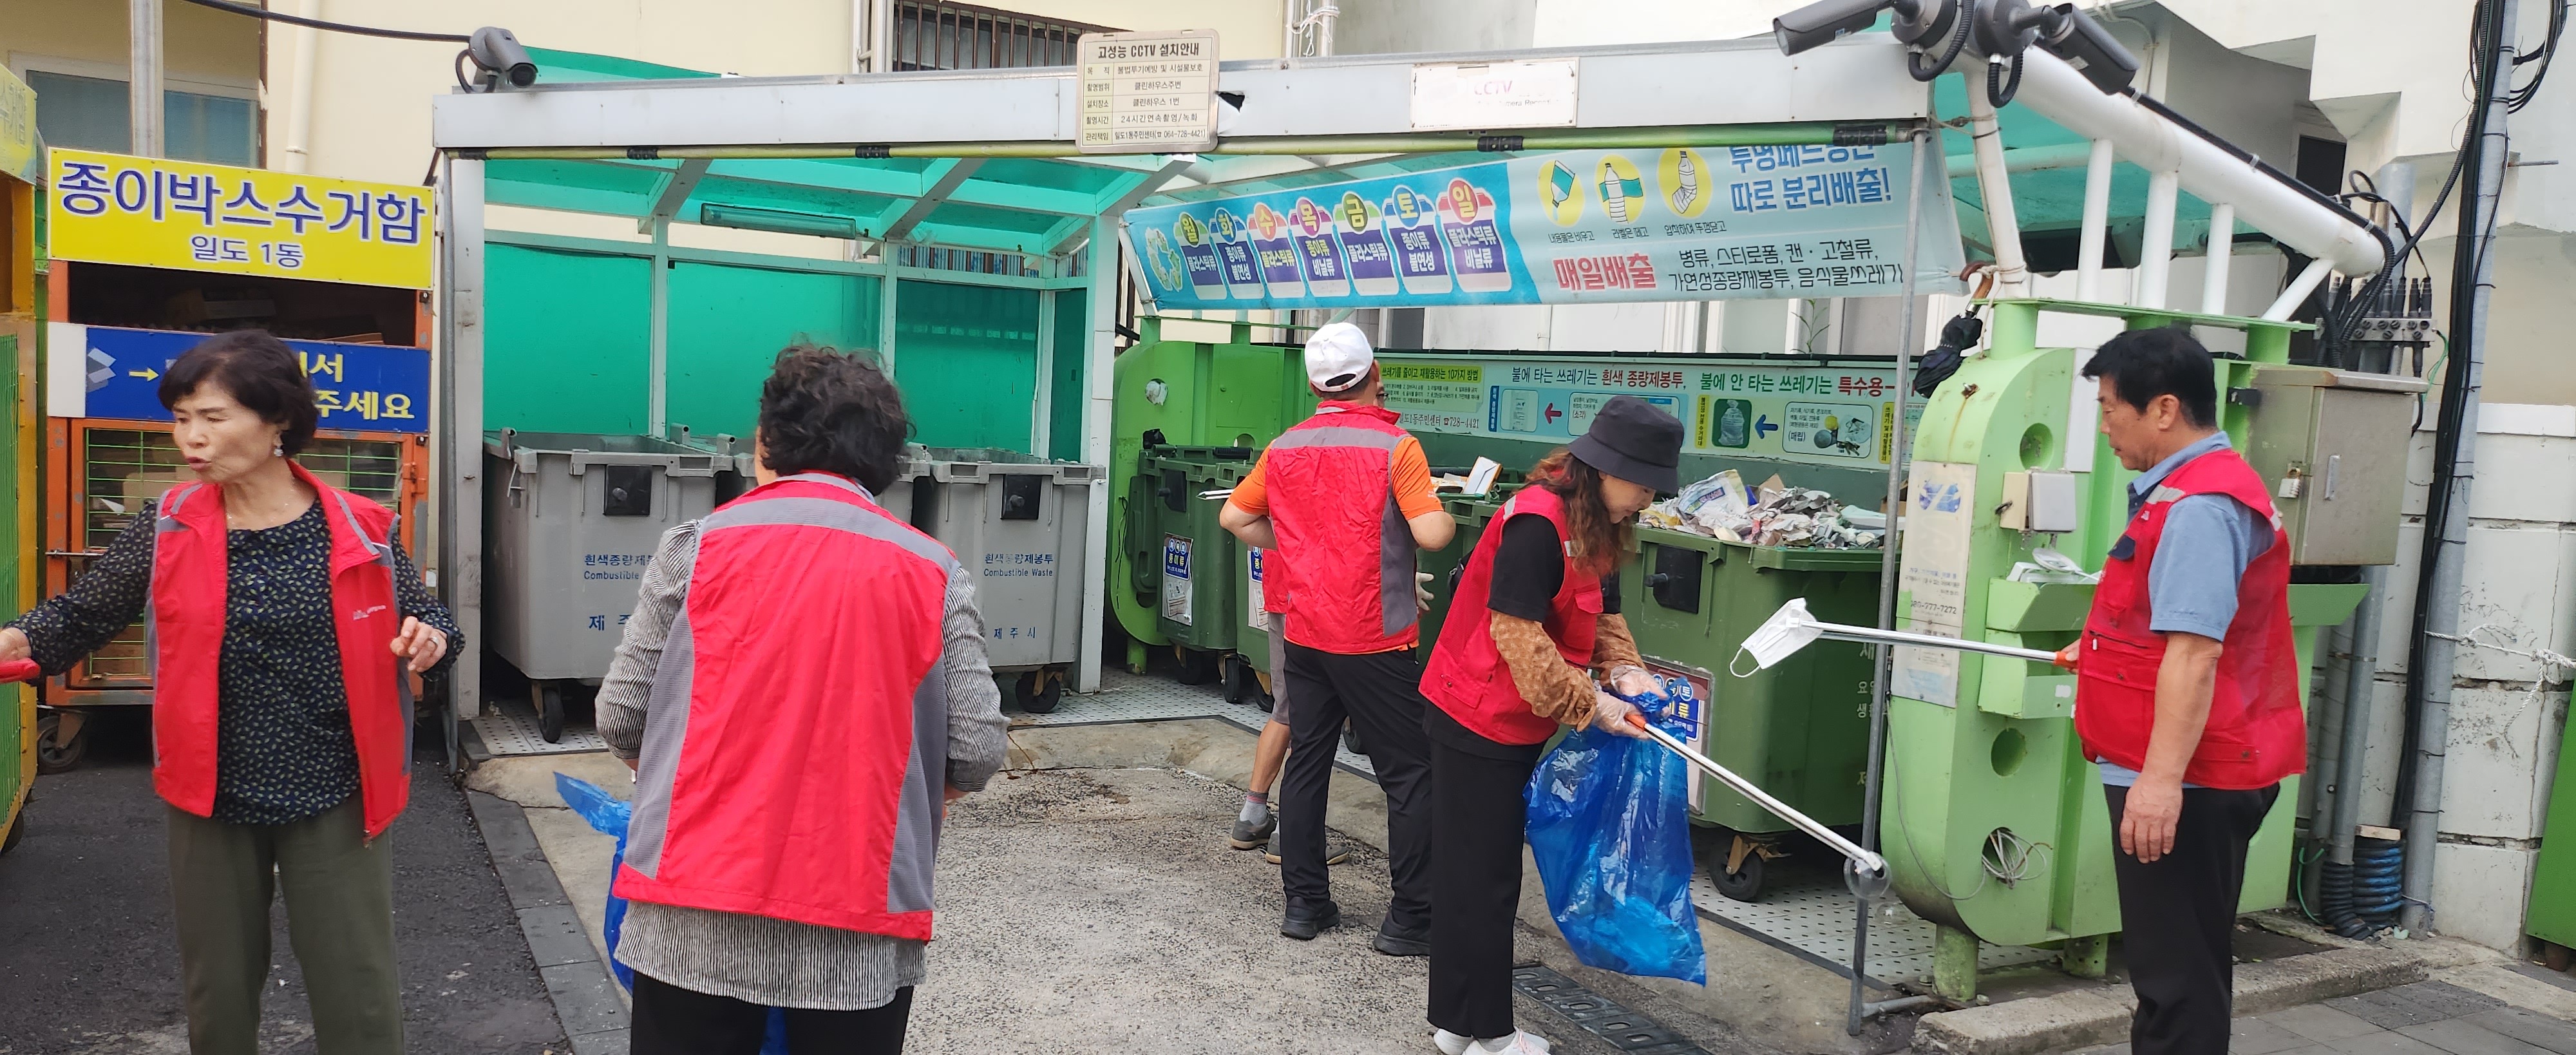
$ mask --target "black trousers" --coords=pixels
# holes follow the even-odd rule
[[[1412,650],[1358,655],[1327,653],[1290,642],[1282,668],[1287,695],[1296,699],[1289,754],[1284,769],[1276,835],[1287,905],[1292,911],[1318,911],[1332,899],[1325,850],[1326,811],[1330,777],[1345,719],[1357,730],[1387,800],[1392,899],[1387,921],[1391,929],[1417,933],[1431,922],[1429,768],[1422,713],[1428,705],[1419,690],[1420,668]]]
[[[2116,842],[2129,788],[2105,787],[2114,841],[2114,864],[2123,923],[2123,947],[2138,1005],[2133,1020],[2131,1047],[2135,1055],[2228,1051],[2232,1011],[2232,934],[2242,888],[2249,843],[2279,795],[2279,785],[2256,790],[2184,789],[2172,852],[2148,864],[2120,850]]]
[[[765,1040],[769,1009],[744,1001],[685,989],[640,974],[635,974],[630,1035],[633,1055],[757,1055]],[[900,988],[892,1001],[880,1007],[858,1011],[785,1010],[787,1048],[795,1055],[901,1055],[914,988]]]
[[[1473,754],[1434,736],[1431,745],[1435,849],[1431,894],[1440,909],[1432,924],[1428,1016],[1434,1027],[1475,1038],[1504,1037],[1515,1030],[1511,973],[1515,959],[1514,930],[1521,890],[1526,811],[1522,794],[1539,758],[1534,750],[1518,760]]]

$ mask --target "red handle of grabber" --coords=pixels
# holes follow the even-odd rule
[[[27,682],[38,680],[42,675],[39,665],[31,659],[0,662],[0,683]]]

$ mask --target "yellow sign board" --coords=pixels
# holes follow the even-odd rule
[[[35,92],[7,70],[0,68],[0,176],[12,177],[26,183],[38,183],[41,176],[40,154],[35,119]]]
[[[50,151],[50,255],[57,259],[418,289],[432,286],[434,225],[428,188],[360,182],[209,164],[58,149]]]

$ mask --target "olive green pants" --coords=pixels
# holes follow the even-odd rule
[[[322,1055],[398,1055],[402,1050],[402,1018],[391,914],[390,846],[385,838],[364,841],[361,798],[354,794],[343,804],[313,818],[281,825],[232,825],[169,809],[169,853],[184,994],[192,1055],[257,1055],[261,997],[271,975],[271,901],[282,890],[292,945],[308,991],[317,1048]]]

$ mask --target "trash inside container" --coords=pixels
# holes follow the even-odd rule
[[[1089,505],[1096,497],[1094,484],[1106,478],[1100,467],[995,449],[931,448],[907,451],[902,478],[881,504],[948,546],[975,580],[980,608],[986,623],[989,662],[996,673],[1017,673],[1016,700],[1026,711],[1050,712],[1060,698],[1066,669],[1080,659]]]
[[[485,507],[487,514],[484,596],[487,639],[492,649],[528,677],[547,740],[559,738],[562,726],[561,692],[570,683],[596,684],[606,673],[638,594],[643,573],[666,530],[713,511],[718,466],[729,457],[647,436],[503,430],[486,433]]]

